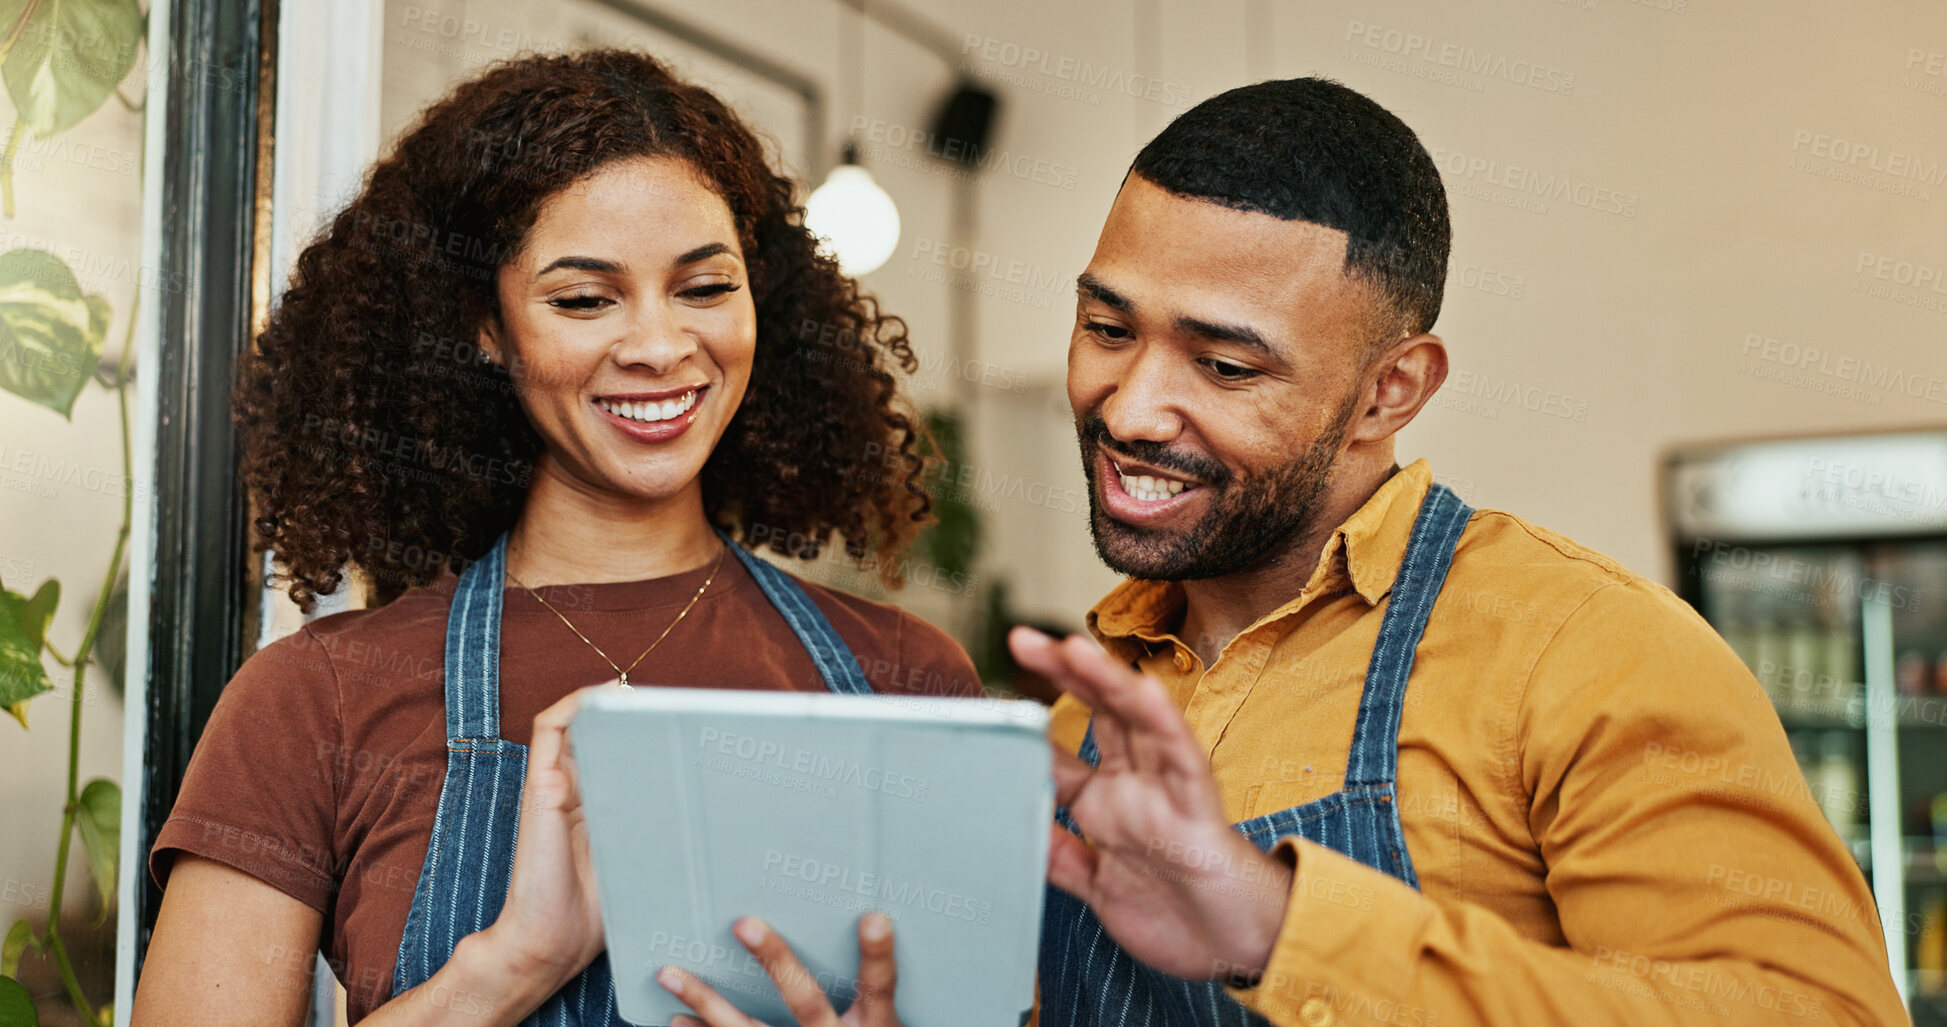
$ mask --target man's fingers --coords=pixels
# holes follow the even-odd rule
[[[1089,901],[1091,894],[1091,884],[1096,870],[1098,855],[1088,844],[1058,824],[1051,824],[1048,875],[1048,882],[1085,902]]]
[[[805,969],[784,939],[759,918],[746,915],[733,924],[732,931],[757,959],[775,984],[785,1004],[801,1027],[838,1027],[838,1018],[828,998],[813,976]]]
[[[1062,748],[1051,740],[1049,744],[1053,750],[1053,761],[1052,766],[1056,804],[1062,806],[1070,805],[1079,791],[1095,771],[1087,762]]]
[[[677,1018],[672,1020],[672,1026],[681,1019],[713,1027],[764,1027],[760,1023],[743,1014],[706,983],[688,972],[672,966],[665,966],[657,974],[658,983],[681,1000],[698,1014],[697,1018]]]
[[[1010,635],[1010,643],[1022,664],[1055,680],[1068,692],[1098,715],[1094,722],[1097,746],[1105,760],[1126,754],[1147,766],[1151,736],[1167,743],[1190,737],[1176,708],[1158,682],[1119,663],[1084,636],[1072,635],[1058,641],[1026,628],[1016,628]]]
[[[1016,660],[1025,668],[1049,678],[1066,692],[1065,671],[1058,655],[1053,650],[1055,639],[1041,632],[1025,626],[1015,626],[1008,632],[1007,643]]]
[[[1138,769],[1153,770],[1166,766],[1178,772],[1207,773],[1207,757],[1160,682],[1121,665],[1083,638],[1072,636],[1058,646],[1076,682],[1085,682],[1094,699],[1091,704],[1099,748],[1103,740],[1105,724],[1112,724],[1125,732],[1122,742],[1128,746],[1127,756]]]
[[[894,998],[897,976],[891,920],[884,913],[870,912],[861,917],[858,924],[860,956],[858,975],[858,994],[848,1019],[861,1027],[899,1027]]]
[[[1064,691],[1092,710],[1098,708],[1099,700],[1096,685],[1072,666],[1067,654],[1068,644],[1029,628],[1016,626],[1009,634],[1009,643],[1018,660],[1026,667],[1057,683]],[[1114,769],[1124,764],[1129,758],[1129,737],[1124,725],[1113,717],[1099,717],[1093,721],[1093,731],[1100,764],[1104,769]],[[1085,638],[1073,643],[1084,649],[1092,647]]]
[[[1091,709],[1099,713],[1107,710],[1135,723],[1147,725],[1146,708],[1141,701],[1149,692],[1162,693],[1161,684],[1150,684],[1144,675],[1118,662],[1082,636],[1070,636],[1054,646],[1078,692],[1087,692]],[[1164,704],[1168,704],[1167,696],[1163,695]]]
[[[1060,688],[1091,708],[1095,706],[1092,682],[1079,677],[1069,663],[1061,640],[1024,626],[1015,626],[1008,634],[1008,643],[1017,660],[1026,668],[1047,677]]]

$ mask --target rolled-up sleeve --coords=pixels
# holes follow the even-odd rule
[[[1908,1022],[1888,968],[1878,914],[1865,881],[1809,791],[1774,712],[1752,676],[1704,622],[1666,590],[1641,582],[1619,582],[1596,590],[1558,629],[1529,674],[1513,745],[1533,836],[1566,946],[1534,940],[1484,907],[1436,902],[1397,880],[1306,840],[1282,842],[1296,869],[1285,921],[1258,986],[1231,993],[1278,1025],[1554,1025],[1899,1024]]]

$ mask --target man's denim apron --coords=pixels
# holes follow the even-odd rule
[[[500,738],[498,670],[506,537],[461,576],[452,602],[446,639],[444,684],[448,764],[428,850],[405,927],[392,986],[395,995],[428,980],[450,957],[460,939],[495,922],[509,887],[528,749]],[[827,687],[837,693],[871,694],[854,656],[817,607],[791,577],[724,538],[807,650]],[[604,952],[522,1023],[533,1025],[625,1025],[616,1010],[613,982]]]
[[[1366,676],[1342,790],[1309,803],[1247,820],[1234,826],[1267,853],[1284,837],[1299,837],[1318,843],[1418,887],[1400,820],[1396,790],[1397,742],[1404,696],[1416,648],[1472,510],[1448,490],[1434,484],[1422,504],[1393,588]],[[1039,965],[1040,1027],[1216,1027],[1220,1025],[1268,1025],[1268,1021],[1234,1001],[1218,982],[1190,981],[1163,974],[1133,959],[1109,938],[1086,904],[1051,885],[1047,890]],[[1093,765],[1099,759],[1091,728],[1078,754]],[[1082,833],[1063,807],[1056,816],[1071,832]]]

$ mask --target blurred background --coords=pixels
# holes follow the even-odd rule
[[[44,1022],[110,1021],[127,1000],[157,896],[138,870],[216,692],[243,656],[300,621],[243,550],[224,395],[235,354],[273,302],[296,252],[421,108],[486,64],[525,52],[622,45],[651,51],[724,96],[769,136],[777,164],[811,190],[831,181],[824,218],[868,289],[908,322],[922,367],[908,385],[943,445],[931,488],[943,521],[898,570],[907,587],[883,591],[877,567],[828,558],[805,574],[905,605],[961,637],[996,690],[1027,689],[994,648],[999,626],[1024,621],[1070,629],[1116,579],[1095,559],[1062,373],[1078,274],[1134,151],[1177,114],[1222,89],[1267,78],[1322,74],[1367,93],[1413,126],[1441,166],[1455,240],[1441,322],[1455,374],[1399,442],[1472,505],[1510,509],[1675,588],[1716,624],[1776,699],[1813,791],[1872,878],[1896,973],[1922,1024],[1947,1016],[1947,533],[1947,9],[1937,4],[1726,3],[1721,0],[1513,0],[1463,7],[1405,0],[712,0],[175,0],[0,2],[0,67],[11,113],[0,186],[0,703],[21,720],[0,727],[0,924],[12,926],[0,971],[33,996]],[[51,918],[60,926],[68,970],[45,952]]]

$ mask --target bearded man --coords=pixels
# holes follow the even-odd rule
[[[1055,716],[1061,813],[1051,855],[1037,1014],[1042,1027],[1235,1024],[1326,1025],[1904,1023],[1870,890],[1809,792],[1764,691],[1707,624],[1672,593],[1593,551],[1505,512],[1470,509],[1418,462],[1397,466],[1394,440],[1448,376],[1447,348],[1431,331],[1441,304],[1451,232],[1438,170],[1410,129],[1367,97],[1325,80],[1252,84],[1214,97],[1179,117],[1134,159],[1079,286],[1067,374],[1100,558],[1129,578],[1088,613],[1096,641],[1014,632],[1016,658],[1065,688]]]

